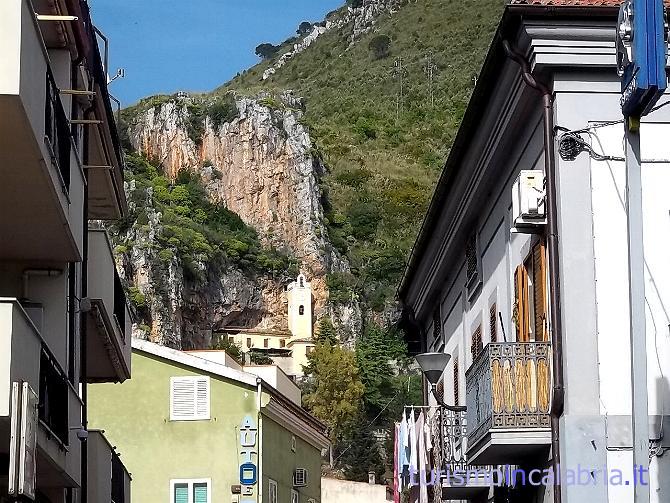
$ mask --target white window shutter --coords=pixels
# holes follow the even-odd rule
[[[210,419],[210,381],[208,377],[201,377],[196,380],[196,409],[195,413],[198,419]]]
[[[175,421],[184,420],[196,420],[209,419],[210,413],[210,403],[209,378],[201,376],[193,377],[172,377],[170,381],[170,419]]]

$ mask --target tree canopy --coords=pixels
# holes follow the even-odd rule
[[[275,56],[279,49],[279,47],[269,43],[262,43],[257,46],[255,50],[255,54],[263,59],[270,59]]]
[[[305,372],[310,381],[307,393],[303,396],[305,406],[316,417],[329,426],[330,440],[334,443],[353,427],[361,409],[361,404],[364,388],[359,375],[354,352],[338,345],[318,342],[314,350],[308,357],[308,364],[305,368]]]
[[[303,21],[299,26],[296,32],[299,36],[303,36],[308,34],[311,30],[314,25],[312,23],[307,21]]]

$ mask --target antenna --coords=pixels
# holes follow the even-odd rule
[[[107,84],[109,85],[110,84],[114,81],[119,78],[124,78],[125,76],[125,69],[123,68],[119,68],[116,73],[112,78],[108,80]]]
[[[405,67],[403,65],[403,60],[402,56],[397,56],[394,62],[394,66],[393,75],[397,78],[399,78],[399,87],[397,95],[396,104],[396,122],[400,121],[399,120],[399,116],[403,108],[404,80]]]
[[[433,83],[434,73],[437,67],[433,62],[433,56],[432,51],[428,53],[426,58],[426,62],[424,66],[424,72],[426,75],[428,80],[430,101],[431,107],[434,107],[434,98]]]

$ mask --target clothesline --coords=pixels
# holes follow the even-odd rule
[[[410,503],[428,503],[427,483],[420,483],[422,473],[424,478],[430,467],[429,459],[433,450],[433,442],[434,428],[438,426],[436,413],[439,407],[427,405],[404,406],[401,422],[395,424],[394,475],[394,503],[400,503],[400,492],[405,488],[410,488]]]

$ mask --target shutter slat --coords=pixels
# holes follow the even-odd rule
[[[190,377],[171,378],[171,420],[209,419],[210,407],[209,377]]]
[[[545,328],[546,312],[546,288],[545,257],[544,244],[540,242],[533,249],[533,277],[534,299],[534,313],[535,341],[547,341]]]
[[[174,487],[174,503],[188,503],[188,484],[176,484]]]
[[[209,503],[208,498],[207,483],[197,483],[199,484],[194,484],[193,489],[193,503]]]

